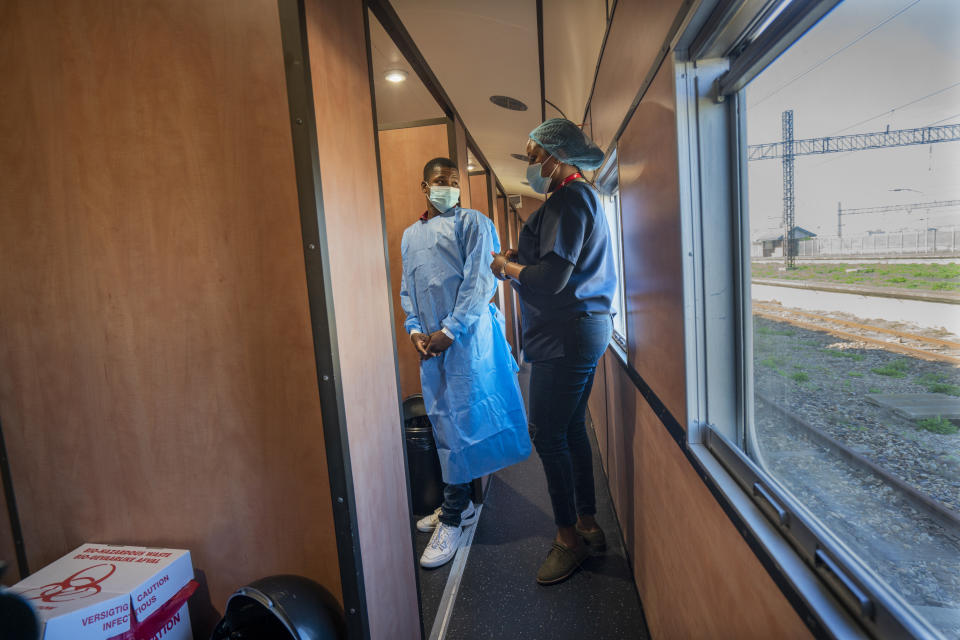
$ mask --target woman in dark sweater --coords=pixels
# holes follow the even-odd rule
[[[596,190],[581,176],[581,170],[597,169],[604,155],[573,122],[557,118],[546,121],[531,132],[526,149],[528,160],[527,180],[535,191],[549,195],[544,204],[528,218],[520,233],[518,251],[496,254],[490,268],[498,278],[509,279],[520,296],[523,328],[523,358],[531,364],[528,418],[531,438],[544,466],[558,533],[552,547],[536,578],[540,584],[555,584],[570,576],[588,555],[588,547],[599,551],[605,547],[605,536],[593,518],[596,512],[591,450],[585,426],[585,413],[597,363],[607,346],[612,333],[611,304],[616,288],[616,272],[607,225]]]

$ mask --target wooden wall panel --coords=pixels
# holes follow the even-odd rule
[[[596,368],[592,390],[588,402],[588,410],[597,440],[599,453],[605,467],[606,466],[607,448],[607,427],[606,404],[606,367],[602,358]]]
[[[510,222],[508,230],[511,236],[511,246],[515,248],[518,244],[519,236],[521,230],[526,221],[537,209],[543,205],[544,200],[524,195],[522,198],[522,206],[512,210],[515,212],[510,215]],[[513,291],[515,301],[514,303],[518,320],[518,340],[522,348],[522,317],[519,296]]]
[[[419,360],[403,326],[405,318],[399,299],[402,270],[400,247],[403,231],[417,220],[428,207],[420,188],[424,163],[435,157],[449,155],[448,124],[434,124],[426,126],[379,131],[380,153],[384,211],[386,221],[392,295],[395,318],[397,353],[402,398],[420,392]]]
[[[6,570],[2,577],[0,577],[0,585],[4,585],[9,586],[19,581],[22,577],[19,572],[14,542],[14,538],[8,515],[6,498],[3,489],[2,485],[0,485],[0,562],[6,562]]]
[[[84,541],[190,548],[196,568],[205,573],[214,606],[221,607],[236,587],[268,574],[291,572],[315,578],[340,597],[340,583],[306,288],[277,3],[272,1],[106,0],[94,3],[81,0],[9,1],[0,11],[0,230],[0,407],[30,564],[36,570]]]
[[[343,395],[355,494],[356,518],[371,639],[419,637],[420,622],[408,503],[402,420],[399,410],[394,338],[391,328],[391,288],[387,275],[379,189],[376,181],[377,165],[371,96],[365,46],[363,3],[337,0],[308,0],[306,14],[317,126],[326,238],[328,243]],[[419,190],[423,164],[435,154],[414,161],[415,174],[407,187],[419,197],[419,206],[403,212],[414,221],[425,206]],[[399,263],[393,273],[399,284]],[[411,346],[406,339],[399,348]]]
[[[606,401],[606,452],[601,450],[612,496],[630,556],[652,638],[808,638],[807,629],[707,489],[688,460],[642,397],[616,355],[608,351],[600,362],[604,378],[591,395],[591,414],[600,412],[601,399]],[[620,187],[623,223],[629,348],[630,361],[680,422],[686,423],[678,186],[674,87],[668,58],[628,125],[619,143]],[[587,120],[594,141],[607,148],[652,66],[682,1],[622,0],[617,3]]]
[[[522,221],[518,226],[516,231],[518,235],[521,228],[522,228],[523,224],[538,208],[542,206],[544,202],[543,198],[528,197],[528,196],[524,194],[521,200],[522,206],[516,209],[516,210]]]
[[[469,187],[471,195],[471,208],[480,211],[492,219],[489,203],[489,181],[488,174],[483,173],[469,175]]]
[[[461,185],[460,202],[462,207],[467,208],[474,208],[471,190],[471,183],[469,179],[468,162],[466,131],[464,125],[460,120],[456,120],[454,124],[454,134],[455,138],[454,149],[454,154],[450,157],[458,165],[461,178]]]
[[[519,362],[522,351],[522,316],[519,296],[511,285],[507,291],[512,301],[514,319],[515,337],[514,353]],[[507,236],[509,240],[509,247],[513,249],[518,249],[519,230],[522,224],[519,219],[515,209],[507,202]]]
[[[647,382],[682,425],[686,425],[683,302],[679,187],[676,135],[676,116],[672,65],[667,61],[661,68],[620,139],[618,150],[626,291],[627,332],[631,365]]]
[[[616,4],[612,22],[597,75],[590,107],[591,131],[593,140],[605,150],[612,140],[643,83],[665,40],[670,27],[684,0],[623,0]]]
[[[620,428],[610,431],[611,458],[619,448],[627,452],[617,469],[615,503],[631,560],[652,638],[810,638],[808,630],[732,524],[620,365],[614,362],[608,373],[607,386],[619,388],[613,404],[609,405],[609,420]],[[613,362],[614,355],[604,356]]]
[[[516,314],[514,292],[510,283],[502,282],[499,286],[500,307],[505,319],[505,331],[508,341],[511,345],[514,357],[519,360],[520,353],[518,347]],[[512,248],[511,242],[505,197],[498,195],[495,198],[495,221],[502,248]]]
[[[497,188],[496,183],[497,179],[495,175],[492,171],[487,171],[486,175],[486,179],[484,183],[486,191],[485,192],[485,196],[487,204],[487,213],[494,221],[499,238],[499,227],[497,226],[496,215],[496,210]]]
[[[636,435],[635,423],[624,419],[624,415],[634,415],[639,395],[629,378],[625,379],[617,369],[619,365],[613,354],[608,351],[604,358],[606,368],[607,408],[608,430],[607,434],[608,480],[612,499],[626,539],[627,533],[635,530],[632,521],[638,506],[637,502],[638,480],[635,470],[636,458],[634,450]]]

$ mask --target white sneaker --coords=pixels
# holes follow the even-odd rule
[[[416,526],[418,531],[423,532],[431,532],[436,528],[439,522],[439,516],[442,510],[439,506],[433,513],[417,521]],[[472,501],[468,503],[468,505],[461,513],[461,527],[466,527],[471,525],[476,521],[478,513]]]
[[[462,534],[462,527],[456,527],[439,523],[434,532],[430,541],[420,559],[420,565],[425,568],[435,568],[444,564],[453,558],[459,546]]]

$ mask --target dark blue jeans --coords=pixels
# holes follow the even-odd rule
[[[578,515],[594,515],[596,511],[591,449],[585,426],[585,414],[597,363],[608,345],[613,328],[610,315],[603,314],[578,318],[569,322],[564,339],[564,357],[531,363],[529,422],[531,439],[542,461],[557,526],[574,526]]]
[[[471,483],[466,483],[462,484],[446,484],[444,487],[444,500],[441,508],[441,512],[438,518],[441,523],[451,526],[459,526],[461,523],[461,513],[468,505],[470,501],[471,489]]]

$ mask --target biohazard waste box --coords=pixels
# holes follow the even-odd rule
[[[18,593],[34,606],[43,629],[41,639],[46,640],[190,640],[192,636],[186,601],[196,588],[189,551],[183,550],[110,545],[87,543],[13,586],[10,591]]]

